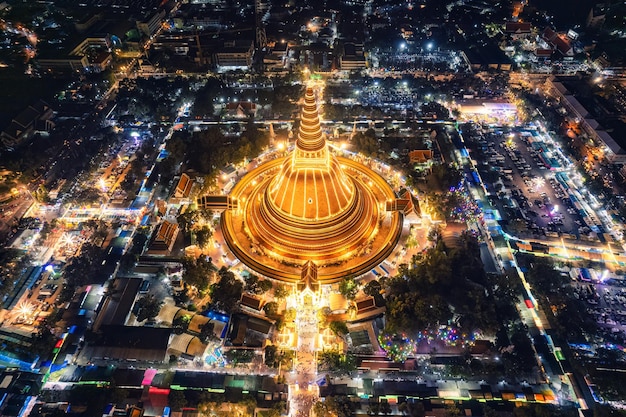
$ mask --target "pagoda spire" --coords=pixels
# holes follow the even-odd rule
[[[296,148],[305,152],[316,152],[322,150],[326,145],[325,139],[321,129],[315,96],[312,88],[308,86],[305,96],[305,103],[302,109],[300,125],[296,142]]]

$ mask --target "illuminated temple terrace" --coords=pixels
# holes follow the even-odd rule
[[[381,176],[360,163],[333,153],[326,142],[320,123],[314,89],[307,88],[298,134],[293,150],[283,157],[275,159],[256,168],[238,182],[229,195],[234,207],[222,214],[222,229],[229,248],[244,264],[262,275],[288,282],[296,282],[300,279],[303,265],[310,260],[317,266],[317,278],[320,283],[333,283],[346,276],[359,276],[371,270],[392,252],[400,236],[403,218],[399,212],[390,210],[396,197],[392,189]]]

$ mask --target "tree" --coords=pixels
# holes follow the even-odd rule
[[[259,284],[260,280],[259,280],[258,276],[257,276],[253,274],[249,274],[244,276],[245,288],[245,290],[251,293],[256,294],[260,294],[259,288]]]
[[[350,300],[354,300],[358,291],[358,284],[353,277],[345,277],[339,284],[339,291],[346,299]]]
[[[276,286],[274,289],[274,296],[278,299],[282,299],[286,298],[289,294],[290,293],[286,286],[281,284],[281,285]]]
[[[278,314],[278,305],[277,303],[272,301],[267,303],[263,306],[263,309],[265,313],[268,317],[276,317]]]
[[[136,304],[139,308],[137,316],[137,321],[141,322],[147,319],[152,319],[158,315],[163,304],[163,302],[157,299],[153,295],[149,295],[141,298],[137,300]]]
[[[331,321],[329,324],[329,329],[337,336],[342,337],[349,333],[348,328],[345,322],[343,321]]]
[[[179,411],[187,405],[187,400],[185,396],[184,391],[176,390],[171,390],[168,396],[168,403],[170,408],[174,411]]]
[[[364,286],[363,291],[366,295],[373,296],[379,295],[382,288],[380,282],[374,279],[369,282]]]
[[[368,405],[367,412],[368,415],[378,415],[381,411],[379,402],[373,399],[371,399]]]
[[[199,337],[202,342],[206,343],[210,341],[216,341],[220,339],[215,335],[214,330],[215,325],[212,321],[208,321],[200,327],[200,332]]]
[[[213,232],[210,226],[206,225],[205,225],[195,232],[196,240],[197,245],[201,248],[205,248],[208,243],[209,243],[211,238],[213,234]]]
[[[191,321],[192,317],[192,315],[188,314],[183,314],[179,316],[176,316],[173,320],[172,324],[172,328],[175,329],[176,334],[181,334],[187,330]]]
[[[223,266],[218,273],[220,277],[219,281],[211,286],[211,301],[212,305],[215,309],[223,311],[230,314],[236,309],[243,292],[243,283],[235,277],[234,273]]]
[[[550,259],[546,258],[534,257],[530,267],[526,275],[528,282],[539,291],[547,295],[554,295],[560,292],[563,286],[567,284],[570,278],[562,276],[559,272],[554,269],[554,264]]]
[[[258,289],[260,292],[260,294],[263,294],[269,291],[273,288],[273,285],[271,281],[266,279],[261,281],[260,281],[258,285]]]
[[[365,133],[361,132],[358,132],[353,136],[352,141],[358,151],[362,153],[367,156],[376,156],[380,150],[380,146],[374,129],[368,129]]]
[[[313,406],[313,411],[317,417],[350,417],[354,411],[356,405],[346,396],[330,396],[325,398],[325,402],[318,401]]]
[[[380,406],[380,412],[385,415],[391,414],[392,410],[390,405],[386,399],[385,399],[381,401]]]
[[[83,188],[76,192],[71,201],[72,204],[79,205],[86,205],[88,206],[102,203],[102,196],[101,192],[96,188],[93,187],[89,188]]]
[[[330,307],[326,306],[317,311],[317,318],[318,324],[320,328],[326,328],[328,324],[328,317],[330,316],[331,312]]]
[[[385,305],[385,301],[383,296],[381,292],[382,290],[382,285],[378,280],[373,280],[364,285],[363,292],[367,295],[374,297],[375,304],[379,306]],[[385,279],[383,277],[383,282]]]
[[[327,351],[323,351],[318,354],[318,361],[320,369],[333,372],[339,374],[348,374],[357,369],[357,357],[350,353],[343,354],[336,350],[329,350]]]
[[[47,358],[51,354],[56,342],[57,342],[57,338],[52,332],[51,323],[45,322],[38,327],[37,332],[34,336],[32,342],[31,349],[33,353],[43,358]]]
[[[247,363],[251,362],[254,357],[254,351],[246,349],[230,349],[224,352],[224,356],[228,359],[228,361],[234,364],[243,363]]]
[[[209,280],[215,270],[214,265],[205,256],[201,256],[196,259],[187,257],[182,259],[183,268],[184,268],[182,279],[189,285],[196,287],[199,291],[203,291],[208,288]]]
[[[76,288],[91,283],[91,279],[96,276],[99,268],[102,264],[104,256],[104,249],[93,243],[89,242],[82,245],[81,250],[79,255],[73,258],[63,271],[66,284],[72,292]]]

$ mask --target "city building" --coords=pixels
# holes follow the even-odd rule
[[[177,237],[179,229],[177,224],[165,220],[158,228],[157,231],[153,237],[147,252],[146,253],[150,255],[166,255],[170,253]]]
[[[597,143],[599,144],[603,151],[605,156],[610,163],[624,165],[626,164],[626,151],[615,140],[610,133],[606,131],[574,95],[573,96],[566,86],[555,77],[549,77],[546,81],[546,85],[548,93],[559,98],[560,102],[565,108],[575,119],[585,133]]]
[[[340,57],[340,66],[342,70],[356,70],[365,69],[367,66],[367,61],[364,53],[362,44],[346,43],[344,46],[344,53]]]
[[[519,39],[527,37],[531,34],[532,25],[528,22],[506,22],[504,28],[504,33],[511,36],[514,39]]]
[[[42,380],[44,376],[38,373],[20,371],[13,369],[2,369],[0,373],[0,415],[9,417],[26,415],[29,411],[28,406],[31,400],[38,395],[43,385]]]
[[[165,10],[161,10],[147,16],[142,20],[137,22],[137,26],[138,30],[144,34],[149,37],[153,36],[158,30],[161,26],[166,14]]]
[[[27,139],[33,133],[37,130],[50,131],[55,126],[51,120],[55,113],[46,102],[40,100],[29,106],[12,119],[10,124],[0,135],[0,140],[6,148],[13,148],[19,145]]]
[[[173,197],[179,199],[184,198],[188,198],[190,194],[191,190],[193,186],[193,182],[187,173],[183,173],[180,178],[174,191]]]
[[[544,29],[544,30],[541,36],[542,40],[546,42],[552,49],[560,53],[564,57],[574,57],[574,51],[570,41],[566,35],[557,33],[552,28],[548,27]]]
[[[240,118],[245,118],[256,117],[257,107],[256,103],[244,101],[238,101],[236,102],[230,102],[225,105],[224,109],[226,113],[225,115],[229,117]]]
[[[252,59],[254,52],[254,41],[250,39],[237,39],[224,42],[223,45],[215,50],[213,55],[214,59],[213,61],[218,71],[224,71],[238,69],[247,69],[251,67],[252,63]]]

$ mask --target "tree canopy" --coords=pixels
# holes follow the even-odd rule
[[[211,303],[213,308],[228,313],[232,313],[237,307],[243,291],[243,283],[235,277],[234,273],[223,266],[218,273],[220,280],[211,286]]]
[[[177,131],[167,143],[167,149],[170,153],[169,157],[177,163],[184,163],[187,169],[192,169],[203,175],[213,176],[223,167],[233,162],[239,162],[246,158],[251,158],[259,154],[269,143],[269,134],[251,121],[246,126],[244,130],[238,137],[226,136],[218,126],[196,132]]]
[[[150,295],[149,296],[145,296],[137,300],[136,304],[139,308],[137,316],[137,321],[141,322],[147,319],[151,319],[157,316],[163,304],[163,302],[157,299],[154,296]]]
[[[350,300],[354,300],[358,291],[358,284],[353,277],[345,277],[339,284],[339,291],[346,299]]]
[[[203,291],[207,289],[211,278],[216,268],[207,258],[206,256],[201,256],[197,258],[186,257],[182,259],[184,270],[182,278],[188,285],[195,286],[199,291]]]
[[[473,236],[466,235],[459,239],[458,246],[450,249],[440,240],[432,247],[413,257],[411,268],[401,267],[398,275],[387,280],[385,284],[387,307],[387,330],[392,333],[397,332],[405,332],[410,335],[425,329],[433,330],[452,322],[463,330],[469,332],[479,329],[486,331],[494,331],[497,325],[491,286],[484,271],[477,242]]]

